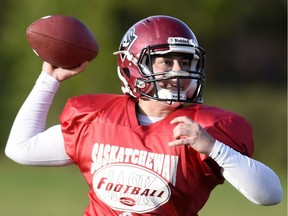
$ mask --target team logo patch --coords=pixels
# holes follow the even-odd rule
[[[171,190],[166,181],[158,174],[146,168],[132,164],[117,163],[104,166],[95,172],[93,178],[93,188],[98,198],[108,205],[113,209],[126,212],[130,212],[143,213],[155,210],[160,206],[166,203],[169,199],[171,195]]]

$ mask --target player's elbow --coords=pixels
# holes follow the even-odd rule
[[[278,185],[280,186],[274,187],[273,191],[270,191],[269,195],[268,195],[262,200],[262,204],[261,202],[260,205],[264,205],[267,206],[279,204],[282,200],[283,196],[283,190],[281,186],[282,185]]]
[[[283,189],[279,178],[271,169],[271,171],[274,175],[271,174],[270,181],[267,181],[270,183],[266,183],[266,187],[263,190],[262,199],[263,199],[261,204],[264,205],[268,206],[269,205],[274,205],[278,204],[282,201],[283,195]]]
[[[274,205],[278,204],[282,201],[283,195],[283,191],[281,187],[281,190],[280,190],[275,194],[273,198],[271,198],[270,202],[267,202],[267,205]]]
[[[13,161],[19,164],[26,165],[28,165],[27,160],[26,161],[24,157],[23,159],[23,154],[20,154],[20,150],[13,148],[13,146],[7,144],[7,146],[5,148],[4,152],[7,157]]]
[[[258,193],[257,197],[251,198],[253,197],[248,198],[250,201],[258,205],[267,206],[275,205],[279,204],[282,200],[283,196],[283,190],[281,186],[280,182],[278,183],[273,185],[272,184],[270,188],[263,188],[262,192]]]
[[[13,150],[12,152],[10,148],[6,146],[5,151],[4,150],[6,157],[7,157],[13,161],[17,163],[19,163],[17,159],[17,158],[13,152]]]

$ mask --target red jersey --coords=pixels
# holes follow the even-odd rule
[[[221,174],[219,165],[209,157],[199,153],[187,145],[172,147],[168,146],[168,142],[174,140],[172,131],[175,126],[170,124],[171,120],[177,116],[188,116],[207,130],[212,137],[230,146],[243,154],[251,156],[253,152],[253,143],[252,130],[248,122],[236,114],[212,107],[196,104],[181,107],[160,121],[148,126],[139,126],[136,115],[136,101],[131,97],[120,95],[104,94],[100,95],[87,95],[71,98],[66,105],[60,118],[67,153],[79,168],[86,180],[90,188],[90,203],[85,211],[85,215],[123,215],[169,215],[173,216],[196,215],[206,202],[211,192],[217,184],[222,184],[224,180]]]

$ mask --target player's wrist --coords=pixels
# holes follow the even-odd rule
[[[57,92],[58,89],[61,83],[56,79],[44,71],[42,71],[39,76],[36,82],[36,86],[38,86],[38,88],[51,92]]]
[[[218,165],[224,168],[227,167],[235,166],[243,156],[241,153],[235,150],[229,146],[217,140],[216,141],[214,147],[212,151],[209,155],[212,159],[216,161]]]
[[[225,159],[227,155],[228,150],[229,152],[230,147],[217,140],[216,140],[214,144],[214,146],[212,150],[209,155],[212,159],[216,161],[219,165],[222,164]]]

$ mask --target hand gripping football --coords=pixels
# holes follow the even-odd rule
[[[95,37],[88,27],[84,24],[78,20],[74,18],[69,16],[57,15],[52,15],[41,18],[30,25],[27,29],[26,33],[28,41],[30,45],[36,54],[43,60],[51,64],[56,67],[59,67],[67,69],[76,67],[85,61],[90,61],[94,59],[97,55],[99,51],[99,47]]]

